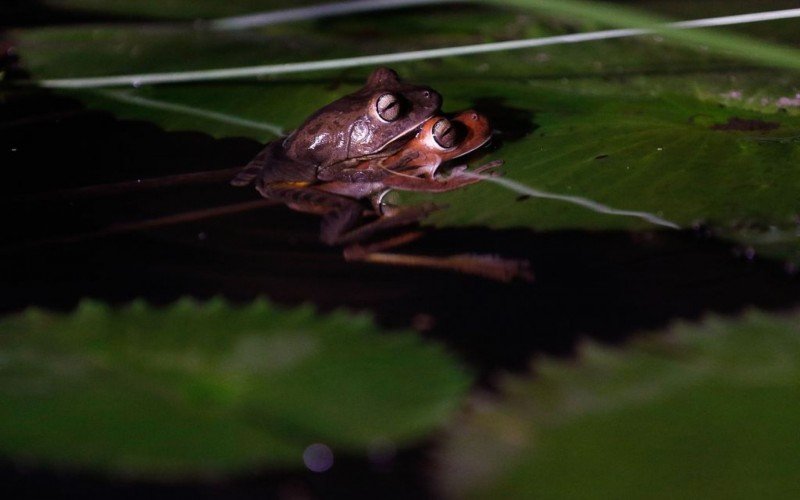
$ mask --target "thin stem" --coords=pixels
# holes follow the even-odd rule
[[[105,184],[87,186],[78,188],[57,190],[2,199],[2,203],[39,202],[61,200],[70,200],[135,192],[181,185],[207,182],[211,183],[231,179],[242,167],[237,166],[231,168],[172,175],[162,177],[141,179]]]
[[[152,229],[212,218],[227,215],[244,212],[278,204],[275,200],[260,199],[252,201],[179,213],[161,217],[132,222],[115,223],[96,231],[52,238],[30,241],[8,245],[0,248],[0,252],[14,252],[51,244],[57,244],[72,243],[114,235]]]
[[[214,30],[239,30],[296,21],[305,21],[328,17],[344,16],[345,15],[416,6],[447,3],[459,0],[357,0],[272,11],[255,13],[218,19],[210,22],[209,27]]]

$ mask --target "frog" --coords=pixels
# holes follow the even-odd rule
[[[331,180],[301,185],[297,182],[272,184],[271,191],[291,208],[298,211],[323,215],[321,240],[330,245],[355,243],[384,230],[417,222],[440,207],[429,204],[387,210],[381,199],[392,189],[412,191],[439,192],[451,191],[481,181],[481,177],[474,175],[493,171],[503,163],[498,160],[468,172],[465,165],[455,167],[447,177],[436,177],[436,171],[444,162],[463,156],[486,144],[491,138],[492,130],[487,119],[474,111],[465,111],[451,119],[441,116],[431,117],[422,124],[416,136],[407,142],[402,149],[388,156],[360,160],[330,176]],[[356,228],[358,222],[366,215],[377,216],[377,219]],[[365,210],[362,199],[371,199],[372,210]]]
[[[319,184],[318,189],[355,198],[370,197],[376,212],[386,215],[382,201],[386,194],[392,190],[443,192],[455,190],[482,181],[478,174],[492,171],[503,164],[499,159],[467,173],[465,165],[454,167],[447,178],[435,177],[437,170],[443,163],[468,154],[485,145],[491,140],[492,129],[487,118],[473,110],[466,110],[451,119],[441,116],[434,116],[424,122],[416,136],[407,142],[402,149],[387,157],[359,161],[355,166],[340,169],[330,178],[343,179]],[[321,176],[324,181],[329,178]]]
[[[402,82],[394,70],[382,67],[373,71],[362,88],[319,109],[310,116],[292,133],[268,144],[231,182],[234,186],[243,186],[255,181],[257,190],[267,199],[277,195],[269,187],[274,183],[282,184],[287,182],[312,183],[316,181],[320,170],[329,173],[336,171],[335,165],[354,159],[387,156],[400,149],[405,141],[429,118],[438,113],[442,102],[441,95],[429,87]]]

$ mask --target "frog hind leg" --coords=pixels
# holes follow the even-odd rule
[[[533,280],[528,261],[504,258],[496,256],[464,254],[442,257],[387,253],[388,249],[403,245],[420,237],[420,232],[407,232],[391,238],[373,243],[361,244],[380,232],[410,225],[419,221],[441,207],[430,204],[399,208],[390,215],[383,216],[360,226],[356,226],[362,217],[364,205],[356,200],[294,183],[276,183],[262,187],[260,191],[264,197],[281,201],[294,210],[322,215],[321,240],[328,245],[345,245],[344,256],[346,260],[388,265],[442,269],[480,276],[485,278],[506,282],[516,279]]]
[[[450,271],[477,276],[484,278],[507,283],[516,280],[531,282],[535,281],[529,260],[524,259],[515,259],[507,258],[496,255],[474,254],[460,254],[444,256],[438,256],[392,253],[386,251],[419,239],[424,234],[418,231],[410,231],[388,239],[364,245],[357,243],[351,244],[344,249],[345,260],[352,262],[365,262],[374,264],[434,269]]]
[[[357,200],[320,190],[300,182],[282,182],[256,186],[263,197],[283,202],[291,209],[301,212],[322,215],[322,220],[320,237],[325,244],[334,245],[357,240],[362,234],[372,234],[368,231],[354,230],[362,216],[365,208],[363,204]],[[369,223],[364,226],[369,226],[375,223]]]
[[[372,221],[345,232],[339,232],[332,244],[352,244],[366,240],[379,233],[385,231],[414,224],[422,220],[432,213],[442,208],[441,206],[430,204],[424,204],[415,206],[401,208],[396,210],[391,216],[384,215]],[[323,234],[326,230],[326,221],[323,219]],[[330,227],[336,227],[334,223],[330,223]]]
[[[271,153],[272,148],[274,148],[277,141],[276,141],[269,144],[254,158],[244,167],[236,175],[230,182],[231,185],[238,187],[242,187],[248,185],[258,178],[263,170]]]
[[[305,182],[309,183],[316,180],[316,166],[295,161],[287,157],[283,148],[283,139],[279,139],[270,143],[231,180],[231,184],[238,187],[245,186],[256,180],[256,188],[260,191],[263,186],[274,182]]]

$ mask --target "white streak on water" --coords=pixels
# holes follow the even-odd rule
[[[465,171],[461,175],[477,178],[497,184],[520,194],[536,198],[547,199],[562,201],[578,205],[598,213],[613,215],[634,217],[642,219],[654,224],[675,229],[681,229],[679,225],[648,212],[625,210],[613,208],[583,197],[552,193],[535,189],[523,184],[507,178],[477,174]]]
[[[151,99],[133,95],[123,91],[110,91],[97,91],[97,94],[107,98],[134,105],[196,116],[211,120],[233,125],[254,129],[261,131],[265,131],[277,136],[283,136],[283,130],[280,126],[270,123],[262,122],[246,119],[236,116],[180,104]]]

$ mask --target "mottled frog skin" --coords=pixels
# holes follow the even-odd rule
[[[383,154],[390,154],[394,145],[396,149],[402,146],[402,140],[414,132],[426,120],[438,112],[441,102],[441,96],[431,88],[401,82],[396,72],[387,68],[378,68],[370,75],[364,87],[325,106],[314,113],[290,135],[268,144],[233,180],[232,184],[238,186],[246,185],[255,180],[257,189],[264,194],[262,187],[272,182],[312,182],[316,180],[318,170],[349,160]]]
[[[383,151],[392,143],[416,130],[425,120],[437,113],[441,105],[441,96],[430,88],[401,82],[394,71],[386,68],[379,68],[372,73],[365,86],[356,92],[341,98],[322,108],[312,115],[291,135],[282,143],[287,157],[295,161],[310,162],[322,166],[328,166],[345,160],[378,154]]]
[[[330,181],[318,185],[318,189],[355,198],[373,197],[377,195],[381,198],[390,189],[414,191],[441,192],[448,191],[479,182],[480,178],[472,176],[462,167],[455,167],[447,178],[435,178],[436,171],[442,163],[461,157],[488,143],[491,139],[492,129],[486,117],[470,110],[462,112],[450,120],[440,115],[430,118],[421,127],[417,135],[406,143],[402,149],[389,156],[360,161],[352,167],[338,170],[322,177]],[[479,174],[500,166],[497,161],[470,172]],[[379,200],[373,200],[373,206],[378,206]]]

